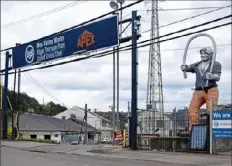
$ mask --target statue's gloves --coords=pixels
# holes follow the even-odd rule
[[[220,79],[220,75],[218,74],[214,74],[207,72],[205,76],[206,79],[209,80],[219,81]]]
[[[181,65],[181,70],[184,71],[188,71],[189,70],[189,66],[187,65]]]

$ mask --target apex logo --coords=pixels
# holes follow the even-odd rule
[[[94,36],[96,36],[92,33],[86,30],[80,35],[82,36],[79,36],[78,41],[78,48],[81,48],[85,46],[87,48],[93,44],[94,44]]]

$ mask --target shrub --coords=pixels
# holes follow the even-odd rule
[[[18,138],[17,141],[26,141],[35,142],[48,143],[55,144],[59,144],[59,143],[53,140],[49,140],[39,139],[30,139],[22,138]]]

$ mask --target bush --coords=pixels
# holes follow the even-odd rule
[[[30,139],[22,138],[18,138],[17,141],[25,141],[36,142],[47,143],[56,144],[60,144],[55,141],[51,140],[35,139]]]

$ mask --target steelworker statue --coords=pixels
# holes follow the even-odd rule
[[[196,77],[195,88],[188,110],[188,120],[189,118],[188,134],[191,130],[193,124],[197,124],[198,122],[198,116],[200,108],[202,105],[206,104],[206,112],[209,113],[210,111],[211,101],[212,99],[212,104],[214,109],[218,102],[219,92],[217,83],[220,79],[221,75],[221,65],[218,61],[214,61],[211,73],[210,69],[213,59],[213,51],[210,47],[206,47],[201,49],[200,50],[201,61],[194,63],[190,65],[181,65],[181,70],[184,72],[188,72],[195,73]]]

